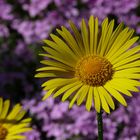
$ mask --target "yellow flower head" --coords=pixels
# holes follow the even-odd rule
[[[119,101],[122,105],[126,106],[127,104],[125,100],[122,95],[132,96],[130,91],[138,92],[137,86],[140,86],[138,79],[140,79],[140,46],[132,47],[132,46],[138,39],[138,37],[133,37],[134,30],[127,28],[129,27],[124,28],[123,23],[119,24],[115,30],[114,27],[114,20],[109,22],[108,18],[104,19],[101,26],[101,30],[99,30],[98,23],[98,19],[91,16],[87,25],[84,19],[82,18],[80,32],[72,21],[69,22],[72,33],[69,30],[62,26],[61,29],[57,29],[57,35],[51,34],[50,36],[53,40],[43,40],[48,45],[42,48],[47,52],[44,54],[40,54],[48,58],[40,62],[46,66],[38,69],[39,74],[36,74],[36,77],[45,77],[49,79],[41,86],[47,91],[43,99],[45,99],[54,93],[53,97],[58,97],[56,96],[62,95],[62,101],[64,101],[70,97],[70,103],[69,107],[72,107],[76,101],[78,106],[85,101],[87,110],[90,110],[93,101],[97,112],[100,112],[101,108],[105,110],[108,113],[110,113],[110,108],[114,110],[115,106],[112,97]]]
[[[31,120],[30,118],[25,119],[21,120],[24,116],[26,112],[26,110],[25,112],[19,104],[18,104],[14,106],[11,112],[9,112],[10,102],[9,100],[3,101],[2,97],[1,99],[0,97],[0,140],[21,140],[26,139],[24,138],[26,137],[21,134],[23,133],[31,130],[32,129],[28,127],[30,126],[28,126]]]

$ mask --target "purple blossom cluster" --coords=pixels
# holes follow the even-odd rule
[[[12,1],[6,0],[8,1],[2,0],[0,2],[0,11],[4,11],[0,13],[0,35],[1,37],[5,37],[9,36],[9,30],[12,29],[16,30],[16,32],[22,36],[24,40],[27,44],[36,43],[43,39],[47,38],[49,34],[54,28],[58,26],[63,25],[67,26],[67,21],[70,19],[74,21],[76,22],[74,23],[79,23],[82,17],[88,18],[91,14],[98,17],[101,20],[107,16],[112,16],[117,18],[118,23],[123,21],[126,24],[136,29],[137,33],[140,33],[140,29],[139,22],[140,24],[140,20],[139,13],[140,15],[139,8],[138,8],[140,4],[139,0],[84,0],[29,0],[19,0],[11,2]]]
[[[68,109],[68,102],[61,102],[50,97],[50,98],[43,102],[39,99],[25,100],[23,103],[25,108],[28,109],[30,114],[35,117],[41,127],[38,128],[41,132],[45,134],[44,140],[46,138],[53,138],[56,140],[88,140],[96,140],[97,138],[97,128],[96,113],[93,108],[91,112],[87,112],[84,106],[79,107],[75,105],[72,109]],[[125,108],[122,106],[120,106],[114,111],[109,115],[105,114],[103,114],[104,129],[104,140],[138,140],[140,137],[140,124],[139,126],[140,118],[139,114],[140,112],[140,96],[134,94],[133,98],[129,100],[128,106],[129,107]],[[27,134],[26,133],[27,137],[28,140],[31,134],[34,137],[33,140],[38,140],[42,140],[40,136],[36,139],[36,132],[33,131]],[[39,133],[38,136],[40,135],[41,137],[41,133]]]
[[[32,131],[29,131],[24,134],[27,138],[27,140],[40,140],[41,134],[40,136],[40,132],[36,130],[36,126],[32,126]]]

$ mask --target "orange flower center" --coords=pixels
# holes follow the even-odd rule
[[[8,130],[0,124],[0,140],[5,140],[6,137],[8,133]]]
[[[112,68],[112,64],[105,58],[98,56],[94,55],[90,56],[92,55],[88,56],[87,56],[83,58],[77,63],[75,72],[75,76],[81,80],[83,82],[88,85],[95,86],[100,86],[104,85],[107,81],[112,79],[112,74],[113,76],[114,70]]]

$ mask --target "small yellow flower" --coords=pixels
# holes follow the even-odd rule
[[[122,105],[126,106],[127,104],[122,94],[124,94],[128,96],[132,96],[130,91],[138,92],[137,86],[140,86],[139,78],[140,80],[140,46],[132,47],[132,45],[140,38],[136,36],[133,38],[134,30],[130,29],[127,27],[124,28],[123,23],[119,24],[115,30],[114,27],[114,20],[109,22],[107,17],[103,20],[101,27],[101,30],[99,30],[98,23],[98,19],[91,16],[87,25],[84,19],[82,19],[80,32],[72,21],[69,22],[72,33],[69,30],[62,26],[61,29],[56,29],[58,35],[51,34],[50,36],[53,40],[43,40],[48,45],[42,48],[47,52],[44,54],[40,54],[48,58],[40,62],[46,66],[38,69],[39,73],[34,77],[45,77],[49,79],[41,86],[47,91],[43,99],[47,98],[54,93],[53,97],[58,97],[56,96],[62,95],[62,101],[64,101],[70,96],[70,103],[69,107],[71,108],[76,101],[78,106],[85,101],[86,103],[86,108],[89,112],[93,102],[97,112],[100,112],[101,108],[105,110],[108,113],[110,113],[110,108],[114,110],[115,106],[112,97],[119,101]]]
[[[9,100],[3,101],[2,97],[1,99],[0,97],[0,140],[24,140],[25,138],[26,137],[21,134],[23,133],[31,130],[31,128],[29,128],[29,124],[31,120],[30,118],[25,119],[21,120],[24,116],[26,112],[22,108],[19,104],[16,104],[13,108],[11,112],[9,112],[10,102]]]

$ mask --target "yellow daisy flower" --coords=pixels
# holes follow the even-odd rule
[[[64,101],[69,97],[71,97],[69,107],[71,108],[76,101],[78,106],[85,100],[86,108],[89,112],[93,102],[97,112],[100,112],[101,108],[105,110],[108,113],[110,113],[110,108],[114,110],[115,106],[112,97],[119,101],[122,105],[126,106],[127,104],[122,94],[124,94],[128,96],[132,96],[130,91],[138,92],[137,86],[140,86],[138,79],[140,79],[140,52],[140,46],[132,47],[133,44],[137,41],[139,37],[133,37],[134,30],[124,27],[123,23],[119,24],[115,30],[114,27],[114,20],[109,22],[108,18],[105,18],[101,25],[101,30],[99,30],[98,23],[98,19],[91,16],[87,25],[84,19],[82,19],[81,24],[81,28],[80,32],[72,21],[69,22],[72,33],[69,30],[62,26],[61,29],[56,29],[58,35],[50,34],[51,40],[43,40],[48,45],[42,48],[47,52],[41,55],[47,57],[47,59],[40,62],[47,66],[37,69],[39,73],[34,77],[45,77],[49,79],[41,85],[47,91],[43,99],[47,98],[53,93],[54,93],[53,97],[58,97],[56,96],[62,95],[62,101]]]
[[[3,101],[2,97],[1,99],[0,97],[0,140],[21,140],[25,139],[25,136],[22,135],[22,133],[26,132],[31,130],[32,129],[28,127],[30,126],[28,126],[31,120],[30,118],[25,119],[21,120],[24,116],[26,112],[22,109],[21,105],[17,104],[14,106],[11,112],[9,112],[10,102],[9,100]]]

